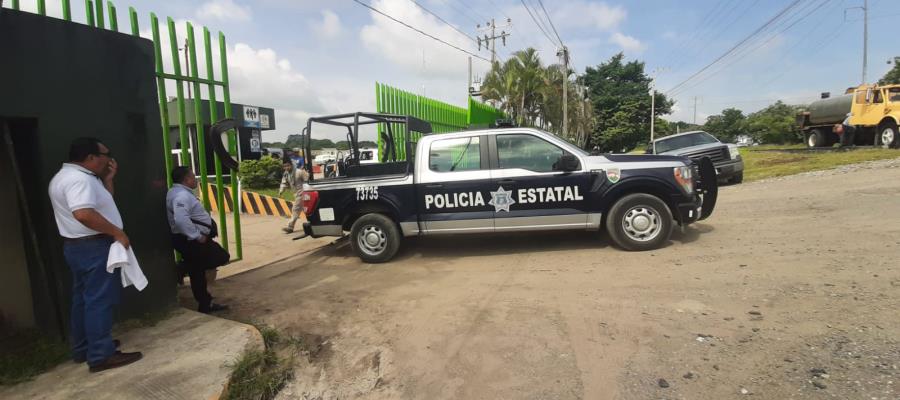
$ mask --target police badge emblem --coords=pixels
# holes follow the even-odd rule
[[[618,168],[611,168],[606,171],[606,175],[609,182],[613,184],[617,183],[620,179],[620,169]]]

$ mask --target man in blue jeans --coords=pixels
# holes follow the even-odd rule
[[[71,143],[69,151],[69,162],[64,164],[50,182],[48,190],[58,230],[64,241],[64,255],[72,273],[73,289],[71,316],[71,332],[73,359],[77,362],[87,361],[90,372],[97,372],[130,364],[142,358],[141,352],[125,353],[117,351],[119,343],[110,336],[113,323],[113,307],[119,303],[121,287],[120,269],[109,274],[106,269],[110,245],[117,240],[127,249],[130,245],[128,237],[124,232],[122,220],[113,198],[114,188],[113,180],[117,172],[117,163],[108,148],[96,138],[78,138]]]

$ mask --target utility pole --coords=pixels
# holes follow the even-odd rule
[[[470,96],[473,91],[472,74],[472,58],[470,55],[468,58],[468,69],[467,92]]]
[[[477,41],[479,52],[481,48],[483,42],[486,49],[491,50],[491,62],[494,63],[496,59],[496,39],[501,39],[503,47],[506,45],[506,37],[512,35],[505,30],[512,26],[511,19],[507,18],[507,24],[502,26],[497,26],[493,17],[483,28],[479,23],[476,27],[478,31],[484,33],[484,36],[477,37]],[[499,35],[495,32],[498,28],[502,29]],[[490,30],[490,34],[486,33]]]
[[[697,125],[697,98],[698,97],[694,96],[694,104],[693,123],[695,125]]]
[[[563,113],[562,124],[562,137],[568,137],[567,131],[568,125],[568,121],[567,117],[568,113],[568,101],[567,92],[569,55],[567,47],[563,45],[556,55],[561,56],[561,63],[563,67],[562,94],[562,109]]]
[[[868,36],[868,0],[864,0],[864,4],[863,8],[864,14],[864,35],[863,58],[862,83],[865,84],[867,83],[867,58]]]
[[[184,48],[183,47],[184,53],[184,59],[185,59],[184,63],[185,67],[184,72],[185,70],[185,76],[189,75],[188,71],[190,70],[188,55],[188,41],[189,40],[185,39]],[[187,98],[192,98],[191,90],[191,86],[189,83],[187,86],[188,95]],[[181,84],[180,81],[179,84]]]
[[[868,46],[868,0],[863,0],[863,6],[859,7],[852,7],[844,9],[844,21],[847,22],[847,11],[855,9],[861,9],[864,14],[863,48],[862,78],[862,83],[864,86],[867,82]]]
[[[651,89],[651,113],[650,130],[651,136],[650,140],[653,141],[655,136],[655,89]]]

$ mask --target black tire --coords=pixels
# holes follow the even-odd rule
[[[898,137],[898,125],[892,122],[887,122],[879,126],[877,134],[882,148],[896,148],[900,147],[900,137]]]
[[[807,146],[811,148],[820,147],[827,147],[831,144],[834,144],[829,140],[830,136],[830,133],[826,132],[820,128],[816,128],[811,130],[807,132],[807,138],[806,142]]]
[[[733,184],[738,184],[742,183],[744,177],[744,173],[745,172],[741,171],[737,173],[737,174],[730,178],[729,182]]]
[[[364,215],[355,221],[351,228],[350,243],[353,250],[362,261],[368,263],[382,263],[391,260],[399,249],[402,237],[398,226],[388,217],[382,214],[372,213]]]
[[[656,196],[643,193],[635,193],[623,197],[616,202],[609,211],[606,221],[606,229],[613,241],[620,247],[629,251],[642,251],[658,249],[668,241],[674,224],[672,214],[667,205]],[[634,224],[636,218],[643,218],[641,224],[647,223],[648,227],[644,230],[639,230],[640,226]]]

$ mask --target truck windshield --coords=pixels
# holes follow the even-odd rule
[[[656,141],[655,149],[656,154],[663,153],[678,149],[700,145],[713,143],[717,143],[718,141],[715,137],[705,132],[696,132],[670,138],[663,139]]]
[[[891,102],[900,102],[900,87],[895,87],[897,88],[890,88],[888,92],[888,97]]]

